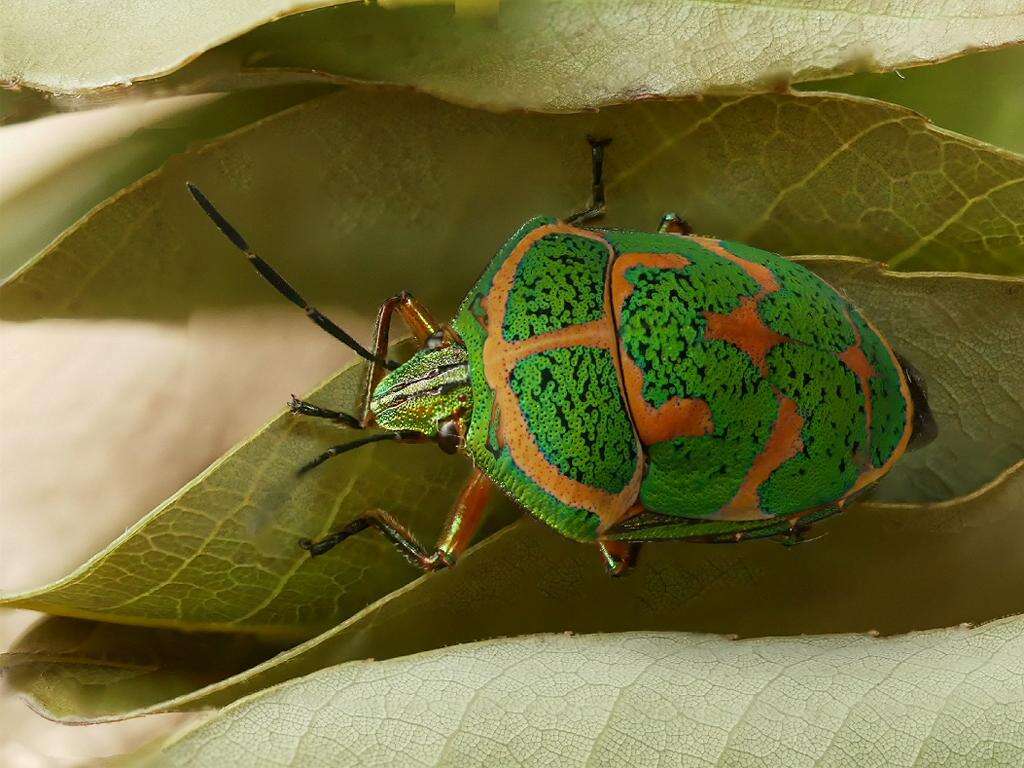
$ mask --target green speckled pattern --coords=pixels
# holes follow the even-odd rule
[[[519,362],[513,371],[510,384],[518,398],[530,429],[543,453],[566,477],[615,493],[621,492],[632,478],[637,460],[636,442],[627,412],[623,407],[613,356],[606,350],[583,347],[554,349],[529,356]]]
[[[506,341],[520,341],[555,330],[600,319],[604,315],[605,283],[608,260],[608,249],[593,240],[567,234],[549,234],[531,246],[529,258],[524,259],[517,269],[514,286],[508,298],[503,333]]]
[[[788,529],[778,517],[810,512],[818,518],[830,514],[847,494],[875,478],[900,448],[908,423],[900,370],[887,346],[841,295],[803,267],[747,245],[652,233],[596,230],[591,239],[551,219],[534,219],[523,226],[503,247],[466,298],[452,326],[467,346],[473,406],[466,447],[477,466],[535,515],[571,538],[592,541],[615,516],[594,508],[593,499],[635,492],[646,510],[607,535],[636,541],[697,535],[726,540],[733,534],[774,535]],[[657,426],[662,413],[681,420],[674,436],[640,448],[632,426],[638,396]],[[606,316],[609,249],[620,262],[610,297],[619,323]],[[708,415],[694,419],[678,416],[685,404],[701,405]],[[595,491],[584,501],[566,491],[566,483]],[[539,472],[537,459],[522,453],[523,438],[543,461]],[[525,427],[526,438],[514,429],[514,414]],[[635,468],[646,457],[642,482]]]
[[[797,443],[755,488],[760,513],[772,516],[790,515],[833,504],[850,492],[863,474],[884,464],[899,444],[907,424],[899,374],[886,347],[848,302],[813,273],[780,257],[739,243],[715,243],[743,261],[731,260],[696,241],[676,236],[608,231],[606,235],[620,254],[675,252],[692,263],[679,268],[632,267],[624,272],[629,288],[621,304],[619,331],[625,352],[643,374],[643,399],[658,408],[671,397],[696,398],[708,403],[714,424],[711,434],[681,437],[647,446],[649,465],[640,496],[646,510],[666,518],[664,523],[632,534],[638,539],[656,536],[675,517],[716,519],[739,492],[773,433],[783,397],[792,401],[802,421]],[[727,315],[757,294],[756,313],[766,331],[785,337],[767,350],[760,368],[743,348],[745,340],[708,339],[707,314]],[[862,391],[862,381],[839,357],[857,344],[859,334],[872,369],[869,394]],[[768,269],[773,286],[756,284],[753,269],[742,266],[742,261]],[[878,415],[868,436],[865,397]]]
[[[649,446],[650,466],[642,488],[641,499],[646,509],[665,514],[690,517],[706,517],[715,515],[737,494],[751,465],[766,443],[778,412],[778,404],[771,390],[744,356],[724,342],[711,341],[701,351],[709,366],[707,382],[699,391],[701,399],[709,400],[716,430],[712,435],[683,437]]]
[[[833,354],[809,345],[788,343],[777,346],[768,353],[769,381],[784,395],[794,400],[804,421],[802,433],[803,450],[774,471],[759,489],[762,506],[774,514],[787,515],[829,503],[841,498],[857,479],[862,469],[856,460],[866,440],[864,396],[854,375]]]
[[[759,304],[759,313],[769,327],[792,340],[833,352],[840,352],[855,343],[855,334],[845,315],[848,305],[830,286],[804,267],[773,254],[741,243],[722,241],[721,247],[750,262],[764,266],[771,270],[779,282],[779,290],[765,296]]]
[[[703,339],[704,311],[726,313],[738,308],[740,296],[753,296],[757,291],[757,284],[740,267],[720,259],[689,241],[678,241],[693,265],[679,270],[638,267],[629,270],[626,277],[634,287],[622,310],[619,332],[631,357],[645,373],[643,396],[654,407],[660,407],[671,397],[702,397],[701,370],[706,366],[707,342]]]
[[[646,509],[660,513],[691,517],[705,517],[715,514],[737,493],[751,464],[768,440],[779,406],[770,387],[747,355],[726,342],[705,338],[706,321],[703,312],[728,313],[738,308],[740,296],[754,296],[759,286],[740,267],[710,253],[690,241],[681,241],[692,264],[680,269],[637,267],[627,270],[626,277],[634,289],[623,304],[619,331],[627,353],[644,374],[643,397],[651,404],[660,408],[671,396],[705,400],[709,405],[716,430],[711,435],[681,437],[649,447],[650,464],[640,497]]]
[[[621,487],[628,478],[625,461],[631,474],[640,456],[618,384],[612,356],[599,357],[597,348],[582,352],[562,348],[527,357],[513,367],[507,384],[519,388],[524,418],[536,425],[538,449],[547,450],[553,464],[573,479],[588,478],[603,490]],[[467,346],[473,394],[473,410],[466,442],[467,452],[478,467],[524,507],[567,537],[582,541],[594,541],[601,520],[592,511],[562,501],[515,462],[508,445],[503,443],[502,414],[495,391],[488,382],[484,351],[488,338],[489,307],[495,276],[523,240],[556,223],[554,218],[536,218],[526,223],[505,243],[463,302],[452,325]],[[521,264],[516,273],[532,276],[529,290],[521,290],[517,283],[509,293],[522,306],[530,302],[560,307],[574,318],[587,322],[604,317],[605,280],[609,251],[604,247],[598,285],[594,248],[577,242],[568,266],[564,270],[552,258],[550,237],[531,247],[526,263],[536,256],[543,269]],[[502,340],[512,345],[557,329],[561,321],[545,310],[532,317],[502,324]],[[578,294],[572,278],[581,275],[591,287],[583,310],[578,312],[566,296]],[[574,368],[586,364],[587,378],[573,380]],[[570,403],[564,393],[572,387],[579,402]],[[563,419],[569,428],[553,427]]]

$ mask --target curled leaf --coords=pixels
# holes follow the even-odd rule
[[[34,626],[0,657],[0,666],[6,685],[18,689],[28,689],[45,681],[45,692],[28,700],[36,706],[45,700],[44,713],[74,709],[80,718],[102,717],[121,707],[126,700],[186,695],[222,679],[225,674],[238,674],[265,660],[281,649],[280,645],[254,635],[193,633],[122,626],[108,623],[58,617],[44,620]]]
[[[160,166],[172,155],[200,142],[214,138],[324,92],[323,88],[306,86],[287,89],[269,88],[216,98],[212,103],[203,103],[141,125],[129,135],[93,148],[82,156],[75,157],[55,171],[3,199],[4,236],[0,244],[0,278],[5,278],[47,246],[62,232],[91,209]]]
[[[846,93],[902,105],[928,117],[935,124],[1019,153],[1024,152],[1024,131],[1019,130],[1024,121],[1024,82],[1019,73],[1024,70],[1024,45],[1015,45],[1003,49],[979,52],[935,65],[885,73],[864,73],[838,79],[805,84],[800,90],[822,90]]]
[[[481,766],[492,765],[724,765],[747,766],[922,764],[933,766],[1008,765],[1024,760],[1024,619],[1018,616],[971,629],[961,627],[880,639],[864,635],[835,635],[734,641],[718,636],[643,632],[584,636],[546,635],[491,641],[382,662],[353,663],[329,668],[244,699],[133,761],[143,766],[214,766],[409,765]]]
[[[141,625],[205,631],[242,631],[294,639],[316,633],[411,580],[417,572],[381,537],[363,535],[348,543],[344,558],[313,558],[297,544],[301,538],[318,539],[372,508],[383,507],[397,513],[423,541],[433,540],[462,479],[468,475],[468,462],[443,455],[434,445],[373,444],[299,478],[296,470],[331,444],[353,440],[351,431],[285,412],[222,458],[73,573],[46,587],[3,597],[0,605],[34,609],[61,615]],[[356,411],[361,398],[362,367],[350,367],[312,395],[312,400],[343,410]],[[503,520],[500,511],[494,518],[495,527]]]
[[[510,635],[564,631],[611,632],[636,629],[701,631],[754,636],[876,630],[888,634],[996,618],[1020,610],[1024,563],[1018,555],[1024,527],[1018,504],[1024,492],[1024,461],[984,489],[963,499],[923,505],[860,504],[815,531],[814,540],[791,549],[769,542],[714,546],[667,542],[645,546],[634,571],[622,579],[608,579],[593,547],[568,541],[537,521],[525,519],[496,533],[473,548],[453,570],[422,577],[393,592],[337,626],[246,671],[231,675],[226,664],[223,679],[174,698],[111,675],[101,708],[81,687],[75,666],[23,666],[13,680],[31,703],[51,717],[73,722],[124,718],[156,712],[223,706],[243,696],[324,667],[363,658],[391,658],[456,644]],[[88,621],[76,629],[88,633]],[[117,648],[116,632],[109,639]]]
[[[222,2],[199,9],[153,1],[116,5],[99,2],[68,2],[64,0],[13,0],[4,7],[4,52],[0,64],[0,78],[8,83],[64,93],[110,86],[125,86],[136,80],[152,78],[181,67],[199,54],[258,25],[290,13],[336,4],[345,0],[246,0],[242,2]]]
[[[492,254],[519,223],[538,213],[567,214],[586,205],[589,187],[588,133],[613,137],[607,164],[609,212],[605,225],[650,230],[666,210],[682,211],[698,231],[743,241],[782,253],[839,253],[869,257],[905,269],[953,269],[1014,274],[1024,272],[1024,158],[937,129],[906,109],[838,95],[766,95],[632,104],[582,116],[496,115],[455,107],[409,93],[352,92],[317,98],[179,156],[82,219],[0,288],[0,318],[21,320],[45,317],[127,317],[178,320],[202,308],[268,302],[275,294],[252,277],[183,190],[186,179],[198,183],[259,251],[299,286],[311,286],[310,300],[370,312],[387,296],[410,288],[441,316],[452,311]]]
[[[310,79],[357,80],[409,86],[460,104],[502,110],[574,111],[651,96],[678,96],[777,89],[780,85],[867,70],[879,71],[940,61],[974,50],[1004,46],[1024,40],[1024,13],[1009,0],[883,3],[853,7],[838,0],[818,0],[791,7],[720,2],[589,0],[508,0],[484,3],[494,14],[452,13],[469,7],[467,1],[365,4],[265,1],[244,5],[230,4],[214,13],[188,14],[173,6],[139,4],[129,14],[100,6],[62,3],[60,27],[34,3],[15,4],[7,55],[0,76],[44,91],[75,92],[79,98],[132,92],[125,84],[167,73],[217,43],[265,21],[312,7],[317,10],[265,25],[213,51],[153,88],[174,92],[237,88],[243,79],[262,76],[271,81],[285,73]],[[56,100],[59,106],[75,105],[66,98]]]

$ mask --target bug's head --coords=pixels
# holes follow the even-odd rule
[[[923,377],[918,370],[898,353],[897,358],[904,372],[910,393],[913,407],[913,416],[910,439],[907,446],[907,450],[915,450],[931,443],[938,436],[938,427],[933,414],[928,403],[927,394],[927,388]]]
[[[440,333],[429,338],[426,345],[409,360],[388,374],[377,386],[372,395],[370,407],[377,425],[386,430],[398,432],[413,431],[435,441],[446,453],[454,453],[463,443],[472,406],[472,400],[467,350],[462,344],[449,341]]]

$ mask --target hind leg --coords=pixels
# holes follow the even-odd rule
[[[675,212],[669,212],[663,215],[658,228],[658,233],[672,233],[686,236],[694,233],[693,227],[684,219]]]

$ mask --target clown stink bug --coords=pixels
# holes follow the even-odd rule
[[[669,539],[727,542],[770,536],[796,542],[812,523],[834,513],[888,472],[906,449],[931,440],[936,430],[919,376],[844,297],[804,267],[751,246],[697,236],[679,216],[667,214],[656,233],[583,227],[604,213],[603,141],[592,140],[593,206],[564,221],[538,217],[523,224],[492,260],[449,324],[441,324],[407,292],[387,300],[379,311],[373,348],[368,350],[309,304],[274,270],[259,257],[195,186],[188,189],[221,231],[246,255],[262,276],[320,326],[369,361],[364,410],[358,417],[293,399],[292,411],[375,433],[324,452],[300,471],[305,471],[342,452],[378,440],[434,441],[446,452],[466,451],[476,467],[433,549],[425,549],[386,511],[372,511],[322,540],[298,542],[315,557],[368,526],[381,530],[412,563],[427,571],[452,566],[477,529],[492,486],[496,484],[524,508],[569,538],[597,544],[612,575],[626,571],[639,542]],[[399,366],[386,358],[391,320],[397,312],[422,346],[411,359]]]

